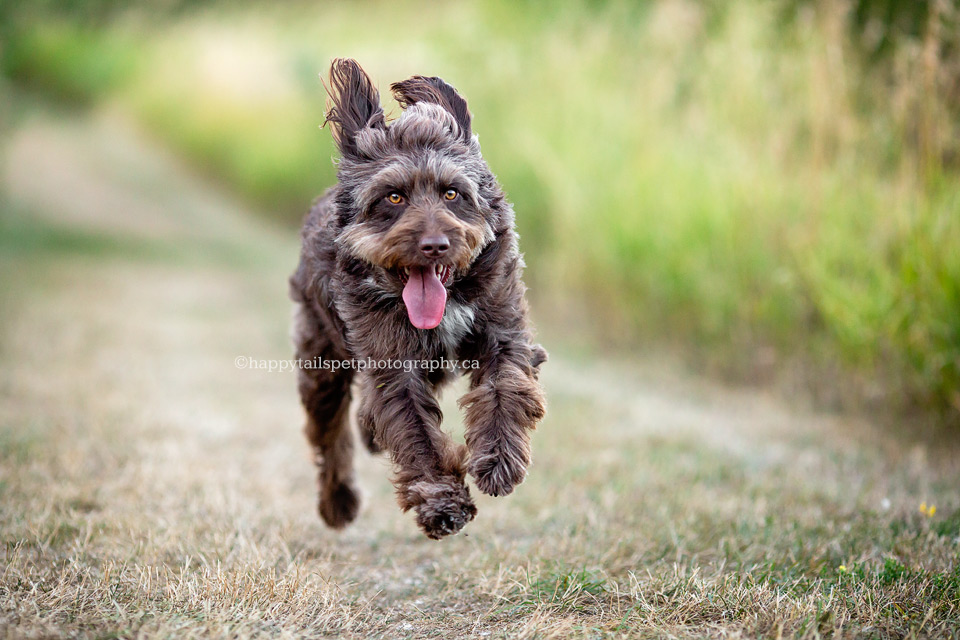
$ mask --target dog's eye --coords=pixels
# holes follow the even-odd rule
[[[396,192],[390,192],[386,198],[389,203],[396,205],[403,203],[403,197],[400,193]]]
[[[459,192],[455,189],[451,188],[446,190],[444,194],[444,198],[449,201],[456,199],[459,195]]]

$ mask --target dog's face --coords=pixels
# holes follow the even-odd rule
[[[468,269],[486,245],[492,241],[499,223],[498,190],[470,129],[470,116],[465,102],[452,87],[438,78],[414,77],[391,86],[404,111],[398,121],[387,123],[371,80],[353,60],[335,60],[331,68],[329,89],[332,101],[327,117],[342,155],[338,174],[341,190],[338,200],[342,229],[337,239],[337,247],[373,268],[379,287],[401,293],[411,323],[419,329],[432,329],[441,323],[449,287]]]

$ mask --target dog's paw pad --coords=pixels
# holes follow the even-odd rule
[[[328,526],[337,529],[345,527],[357,517],[360,507],[360,496],[357,490],[348,483],[340,483],[328,494],[322,497],[319,504],[319,513]]]

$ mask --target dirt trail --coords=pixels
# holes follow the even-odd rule
[[[535,466],[526,485],[506,501],[479,497],[480,517],[462,535],[438,545],[423,540],[392,500],[385,461],[361,455],[359,465],[367,503],[358,524],[339,535],[323,529],[314,513],[313,473],[300,432],[301,418],[292,374],[238,369],[235,358],[278,359],[290,357],[285,279],[297,260],[295,234],[272,227],[157,149],[112,113],[65,123],[37,117],[16,130],[5,147],[2,188],[26,222],[85,238],[110,237],[113,248],[104,255],[67,248],[12,264],[19,270],[7,280],[0,381],[5,438],[16,440],[27,463],[0,476],[19,500],[20,521],[6,514],[7,539],[76,540],[59,551],[79,582],[112,567],[148,593],[154,581],[175,606],[207,613],[191,622],[154,614],[138,629],[177,633],[218,621],[245,633],[364,628],[419,637],[450,626],[486,637],[504,623],[519,634],[530,622],[499,611],[498,602],[523,586],[532,553],[545,565],[567,561],[617,575],[657,550],[681,560],[698,543],[677,533],[687,512],[761,521],[779,509],[780,493],[762,494],[761,485],[796,492],[798,519],[867,508],[908,514],[924,496],[946,495],[959,474],[957,462],[939,462],[923,442],[908,446],[868,424],[794,411],[761,393],[733,391],[631,363],[564,358],[557,347],[543,374],[552,412],[537,434]],[[29,560],[26,551],[8,551],[7,563],[25,579],[65,584],[64,569]],[[533,608],[532,619],[544,628],[570,623],[581,613]],[[38,610],[16,614],[47,632],[65,623]],[[133,603],[114,595],[119,625],[131,625]],[[48,609],[85,596],[82,586],[64,590]],[[457,595],[462,582],[488,599],[477,606]],[[454,393],[444,399],[448,426],[459,430]],[[258,593],[291,591],[274,602]],[[693,555],[710,559],[718,552],[704,548]],[[614,522],[622,531],[603,532],[604,523]],[[649,531],[670,531],[661,542]]]

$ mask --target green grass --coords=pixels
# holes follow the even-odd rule
[[[335,180],[329,132],[320,130],[325,99],[318,78],[333,56],[356,56],[382,87],[416,72],[443,75],[467,95],[486,156],[515,204],[534,294],[562,310],[571,325],[619,346],[665,341],[725,374],[761,380],[794,362],[810,367],[828,390],[842,385],[822,374],[839,362],[864,387],[883,390],[885,404],[922,406],[952,423],[960,417],[960,200],[956,169],[945,164],[958,133],[955,115],[946,106],[951,69],[923,64],[921,42],[908,42],[879,68],[862,65],[845,29],[843,3],[823,5],[784,22],[779,3],[616,2],[603,5],[566,1],[543,5],[487,0],[437,7],[402,1],[275,8],[253,5],[208,8],[157,23],[140,16],[91,32],[65,23],[27,28],[5,63],[11,76],[62,95],[112,100],[193,161],[198,169],[227,183],[282,220],[296,224],[312,197]],[[936,45],[951,46],[952,30],[944,29]]]
[[[543,571],[537,576],[528,576],[527,585],[518,586],[515,596],[521,604],[512,609],[518,611],[551,608],[561,611],[585,610],[591,601],[597,604],[609,589],[605,578],[583,568],[573,569],[562,566],[553,571]]]

